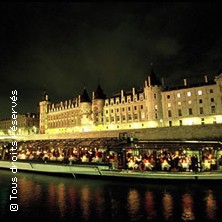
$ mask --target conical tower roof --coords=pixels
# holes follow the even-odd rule
[[[150,76],[149,74],[150,78],[150,85],[154,86],[155,85],[161,86],[162,84],[160,80],[153,70],[153,66],[151,69]]]
[[[95,92],[94,99],[106,99],[106,96],[103,91],[100,85],[99,83]]]
[[[80,102],[91,102],[90,98],[89,97],[86,89],[85,86],[82,94],[80,97]]]

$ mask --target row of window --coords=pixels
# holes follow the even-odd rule
[[[127,110],[130,111],[131,111],[131,108],[133,107],[126,107],[128,108],[125,107],[121,108],[122,113],[123,112]],[[138,106],[134,106],[133,109],[134,110],[136,111],[138,108]],[[116,108],[116,111],[117,113],[120,112],[120,108]],[[142,105],[140,105],[140,109],[143,110],[144,106]],[[113,113],[114,113],[114,109],[110,109],[110,112]],[[109,112],[108,108],[105,112],[107,115]]]
[[[216,107],[215,106],[211,106],[211,114],[215,114],[216,112]],[[199,114],[204,114],[204,108],[203,107],[199,107]],[[193,115],[193,109],[192,108],[188,108],[188,115]],[[182,110],[180,109],[178,109],[178,116],[182,116]],[[172,117],[172,111],[170,110],[168,110],[168,117]]]
[[[197,93],[197,95],[203,95],[203,91],[202,90],[198,90]],[[177,98],[181,98],[182,93],[177,93],[176,96]],[[189,90],[186,94],[189,98],[192,94]],[[214,92],[213,89],[209,89],[209,93],[213,93]],[[167,99],[170,99],[171,97],[171,95],[167,95]]]
[[[198,100],[199,104],[203,104],[203,99],[200,99]],[[214,103],[215,101],[214,97],[213,99],[212,97],[210,100],[211,103]],[[181,106],[182,104],[182,102],[180,101],[176,103],[178,104],[176,105]],[[190,100],[186,102],[190,105],[191,103],[192,105],[192,100]],[[167,104],[168,108],[171,107],[171,103],[169,103]]]
[[[201,125],[204,125],[205,123],[205,119],[203,118],[199,119],[201,120]],[[183,125],[183,120],[179,120],[179,126],[183,126],[184,124]],[[168,124],[169,126],[173,126],[172,121],[169,121]],[[216,118],[215,120],[213,120],[212,124],[213,122],[213,124],[217,124]]]
[[[125,104],[123,103],[127,102],[129,103],[133,101],[134,102],[138,101],[137,96],[134,97],[132,101],[131,97],[131,96],[127,98],[125,102],[125,98],[122,98],[121,101],[122,102],[120,102],[119,97],[117,100],[116,98],[116,103],[114,103],[114,99],[109,99],[111,100],[109,104],[109,102],[110,101],[106,100],[105,105],[106,106],[112,105],[111,106],[115,104],[115,105],[119,105],[120,103],[122,104]],[[144,100],[144,96],[141,94],[140,93],[139,100],[142,101]]]

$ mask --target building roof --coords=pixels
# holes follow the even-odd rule
[[[162,84],[158,77],[154,72],[153,70],[153,66],[151,70],[149,77],[150,75],[150,85],[154,86],[155,85],[161,86]]]
[[[106,99],[106,95],[104,93],[99,83],[98,85],[94,95],[94,99]]]
[[[85,86],[82,94],[80,97],[80,102],[91,102],[90,98],[89,97],[86,89]]]

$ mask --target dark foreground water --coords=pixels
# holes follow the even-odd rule
[[[14,174],[10,171],[0,170],[0,211],[1,221],[40,221],[68,221],[72,222],[77,221],[154,221],[222,221],[222,185],[218,184],[182,184],[171,184],[163,183],[159,184],[139,183],[115,181],[107,181],[91,179],[75,179],[71,177],[67,178],[27,173],[18,173]],[[10,204],[18,204],[18,211],[10,211]],[[17,176],[17,183],[12,182],[12,178]],[[16,205],[12,205],[12,210],[16,208]],[[15,197],[10,201],[10,196]]]

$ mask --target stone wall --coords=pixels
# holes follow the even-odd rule
[[[47,134],[32,135],[25,137],[24,140],[41,140],[56,139],[60,139],[91,138],[102,138],[119,137],[120,133],[126,133],[130,137],[138,138],[140,140],[217,140],[222,141],[222,124],[214,124],[210,125],[183,126],[164,127],[158,128],[150,128],[146,129],[128,130],[103,131],[93,132],[75,133],[67,134],[53,134],[45,135]]]

